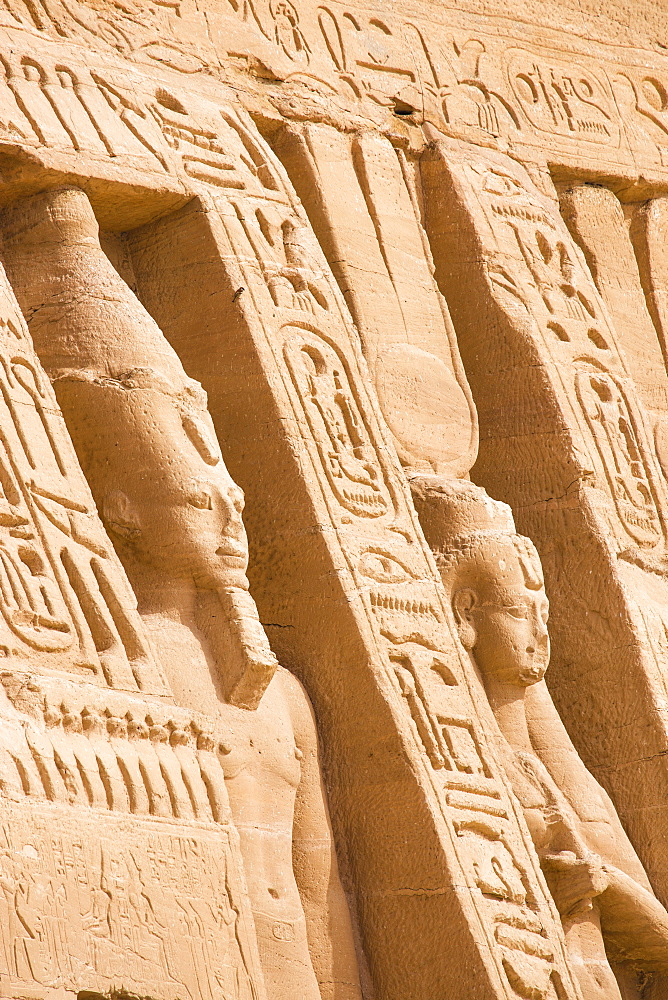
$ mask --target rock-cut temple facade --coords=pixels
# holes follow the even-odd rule
[[[665,1],[489,0],[0,0],[0,1000],[668,1000],[668,33]]]

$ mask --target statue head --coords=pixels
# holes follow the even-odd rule
[[[547,626],[548,608],[539,556],[530,540],[516,533],[510,507],[488,497],[484,490],[467,482],[449,482],[433,477],[422,477],[412,483],[417,508],[428,540],[432,546],[443,581],[447,589],[461,642],[471,653],[486,684],[493,680],[524,687],[542,680],[548,665],[550,652]]]
[[[58,395],[71,394],[71,410],[78,409],[82,421],[90,421],[91,447],[87,449],[87,473],[105,525],[122,556],[129,556],[169,579],[192,580],[198,589],[247,588],[247,539],[242,519],[243,493],[229,475],[221,456],[201,386],[189,380],[177,388],[153,370],[134,370],[121,381],[88,379],[68,374],[57,380]],[[93,423],[95,414],[104,416]]]

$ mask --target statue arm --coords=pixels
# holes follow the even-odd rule
[[[649,971],[668,972],[668,913],[653,893],[646,875],[608,795],[582,763],[556,711],[546,687],[543,682],[534,686],[528,705],[529,726],[533,742],[542,761],[580,819],[580,829],[589,849],[595,852],[588,858],[571,860],[565,856],[545,859],[544,865],[555,886],[562,875],[567,907],[578,900],[577,882],[585,883],[590,867],[594,873],[591,887],[584,886],[581,899],[596,898],[606,945],[615,961],[637,963]],[[567,879],[571,868],[573,885]],[[595,870],[598,856],[600,874]],[[590,817],[583,822],[582,813]]]
[[[544,680],[526,690],[527,719],[532,743],[538,756],[582,823],[581,831],[590,849],[599,854],[605,862],[623,871],[637,884],[649,890],[649,880],[621,823],[609,795],[585,766],[578,754],[556,710]]]
[[[608,880],[608,887],[598,898],[602,928],[607,948],[614,961],[636,962],[649,971],[668,973],[668,913],[653,893],[637,883],[625,873],[606,864],[605,870]]]
[[[340,880],[336,855],[319,762],[316,726],[312,708],[304,690],[295,678],[281,670],[286,684],[297,747],[301,755],[301,779],[297,792],[293,836],[293,866],[306,918],[310,954],[323,1000],[361,1000],[358,969],[349,910]]]

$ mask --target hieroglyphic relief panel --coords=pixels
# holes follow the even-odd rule
[[[2,794],[16,800],[26,798],[145,816],[169,817],[184,821],[230,823],[230,812],[221,760],[230,751],[224,735],[214,733],[215,724],[202,715],[195,716],[171,704],[145,700],[119,692],[108,692],[104,697],[89,687],[6,670],[0,678],[3,687]]]
[[[237,833],[232,822],[222,763],[229,750],[227,733],[206,718],[158,700],[54,677],[5,669],[1,678],[0,762],[2,933],[0,943],[0,983],[5,997],[44,996],[55,990],[125,990],[143,995],[148,991],[173,998],[263,1000],[265,995]]]
[[[2,323],[0,332],[2,469],[2,528],[4,535],[0,552],[0,589],[2,593],[3,655],[8,660],[38,665],[47,672],[67,670],[113,687],[165,691],[164,682],[142,633],[133,595],[100,522],[92,496],[83,477],[50,384],[34,352],[27,327],[3,271],[1,295]]]
[[[129,160],[145,160],[144,169],[165,170],[169,168],[160,153],[151,146],[150,129],[156,127],[149,117],[106,80],[104,73],[92,73],[79,63],[74,69],[64,64],[57,53],[40,60],[30,55],[2,57],[2,126],[7,139],[26,146],[44,147],[60,152],[78,152],[95,159],[125,157]]]
[[[413,126],[427,120],[446,133],[484,145],[530,151],[530,156],[544,161],[547,147],[557,163],[594,169],[603,156],[607,171],[631,185],[666,176],[666,101],[668,70],[658,52],[651,70],[644,63],[641,48],[630,43],[622,55],[603,41],[577,52],[565,44],[547,47],[518,29],[515,37],[462,13],[433,21],[427,14],[406,19],[395,13],[347,8],[339,4],[233,2],[195,7],[186,3],[117,6],[106,2],[94,8],[82,2],[38,4],[7,0],[0,25],[5,41],[0,96],[6,148],[39,147],[46,162],[63,164],[62,152],[79,152],[97,163],[106,156],[120,181],[122,161],[132,168],[171,175],[170,160],[156,145],[156,121],[136,97],[137,68],[148,66],[158,88],[165,82],[214,94],[225,80],[246,92],[242,99],[269,116],[303,119],[313,116],[342,124],[350,113],[365,116],[387,132],[395,131],[402,116],[409,125],[404,138],[417,135]],[[96,53],[94,60],[80,58],[85,46]],[[112,125],[114,111],[121,121]]]
[[[176,1000],[227,997],[243,1000],[260,1000],[264,997],[245,898],[245,888],[229,844],[236,835],[231,827],[188,829],[177,821],[126,820],[107,814],[102,831],[96,814],[74,807],[51,806],[38,812],[17,803],[3,804],[0,887],[2,891],[3,937],[0,953],[0,981],[5,997],[41,995],[50,990],[78,991],[83,981],[88,989],[103,993],[118,988],[144,995],[148,992]]]
[[[550,58],[545,60],[526,50],[510,48],[505,54],[506,71],[512,90],[524,116],[537,131],[546,133],[552,137],[564,137],[608,145],[614,149],[620,145],[622,132],[611,88],[605,76],[587,72],[571,64]]]
[[[281,166],[245,116],[224,106],[218,113],[218,140],[234,158],[239,182],[222,190],[218,184],[201,180],[198,190],[223,268],[212,277],[200,271],[200,280],[217,296],[224,287],[239,328],[245,326],[260,360],[296,462],[265,490],[263,468],[275,468],[286,444],[262,418],[263,397],[254,392],[252,418],[261,418],[264,432],[252,442],[252,471],[262,504],[249,511],[248,522],[256,538],[268,530],[284,540],[271,579],[257,575],[255,593],[271,630],[291,626],[285,637],[319,711],[334,683],[338,700],[333,720],[327,709],[322,730],[329,755],[345,773],[354,764],[345,747],[352,745],[339,711],[361,683],[366,693],[370,740],[380,714],[390,711],[406,754],[429,759],[418,766],[416,792],[436,810],[437,823],[423,835],[433,840],[439,863],[456,864],[456,879],[465,878],[484,934],[475,944],[493,957],[484,974],[491,990],[501,996],[548,997],[578,995],[565,965],[559,924],[526,853],[528,841],[489,753],[451,637],[448,612],[391,451],[383,442],[376,407],[360,376],[361,361],[346,305]],[[359,814],[356,807],[338,818],[358,848],[352,860],[357,883],[365,885],[367,851],[361,846],[383,835],[384,818],[398,794],[407,796],[405,774],[385,786],[385,774],[396,765],[377,748],[369,760],[378,794]],[[322,644],[280,582],[282,560],[300,567],[321,616],[342,605],[324,599],[335,582],[354,617],[336,625],[342,653]],[[372,950],[373,973],[392,996],[408,996],[416,986],[397,977],[396,953],[390,958],[376,936],[381,912],[401,917],[402,897],[378,893],[376,880],[373,902],[365,901],[364,939]],[[237,449],[249,454],[238,430],[232,440],[224,427],[245,425],[224,419],[224,402],[240,394],[233,380],[227,394],[217,381],[211,409],[232,463]],[[173,315],[150,296],[173,343],[188,343],[192,322],[205,337],[199,315]],[[138,287],[157,263],[147,244],[150,229],[138,239],[133,256]],[[357,650],[355,676],[343,685],[336,664],[352,643]],[[235,345],[238,369],[227,377],[258,380],[257,370],[244,368],[246,348]],[[295,489],[306,490],[317,520],[302,516]],[[356,784],[340,789],[334,779],[331,797],[358,795]],[[210,361],[196,373],[206,387],[212,376]],[[440,974],[432,968],[419,973],[426,985]],[[218,330],[211,349],[226,350]],[[422,866],[421,848],[407,862]],[[282,509],[282,494],[289,483],[290,502]],[[444,846],[443,836],[455,845],[452,857]],[[429,864],[419,877],[432,882]],[[266,446],[272,449],[272,464],[264,460]],[[327,542],[323,555],[317,547],[319,536]],[[448,898],[430,897],[440,909]],[[365,738],[355,728],[354,745]]]

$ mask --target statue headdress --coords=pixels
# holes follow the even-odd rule
[[[474,559],[484,551],[489,551],[495,542],[512,545],[520,561],[527,585],[534,589],[541,587],[543,582],[539,556],[531,540],[517,533],[511,508],[505,503],[492,499],[484,489],[468,481],[451,480],[429,475],[411,478],[411,488],[414,501],[425,536],[434,554],[444,583],[454,575],[462,563]]]

